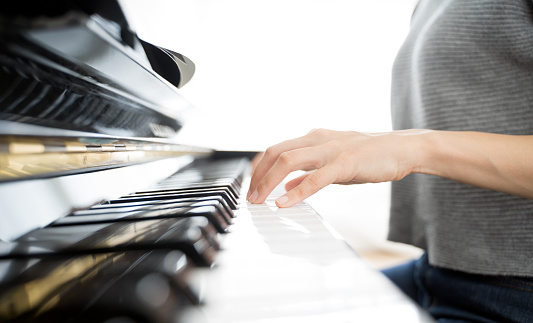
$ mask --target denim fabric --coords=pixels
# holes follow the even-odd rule
[[[470,322],[494,323],[509,322],[533,322],[533,278],[476,275],[434,267],[429,264],[427,255],[423,255],[420,259],[399,266],[381,271],[410,297],[429,312],[439,323],[463,323]]]

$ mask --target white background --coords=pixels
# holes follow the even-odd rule
[[[324,128],[373,132],[390,130],[390,76],[393,60],[409,28],[409,22],[416,0],[221,0],[122,0],[122,4],[133,26],[143,39],[183,54],[196,62],[196,73],[191,82],[179,91],[196,107],[196,111],[178,137],[178,142],[228,150],[261,150],[280,141],[302,135],[314,128]],[[352,186],[330,186],[309,199],[309,203],[321,214],[357,249],[389,247],[384,243],[387,227],[389,203],[389,183]]]

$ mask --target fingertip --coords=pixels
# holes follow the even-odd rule
[[[278,207],[283,208],[281,207],[286,207],[290,206],[290,200],[288,196],[286,195],[282,195],[284,196],[279,197],[275,202]]]
[[[249,196],[248,201],[254,204],[255,204],[256,201],[258,196],[258,192],[257,190],[258,189],[254,190],[252,194]]]

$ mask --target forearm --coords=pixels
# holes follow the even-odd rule
[[[281,207],[289,207],[301,201],[329,184],[350,184],[373,183],[388,181],[397,181],[412,173],[421,173],[434,175],[476,186],[533,199],[533,136],[515,136],[473,132],[436,131],[415,129],[373,134],[353,132],[342,132],[319,129],[301,137],[283,142],[268,149],[254,171],[250,184],[248,198],[251,203],[263,203],[272,190],[290,173],[297,170],[310,170],[314,171],[287,183],[287,193],[278,199],[277,204]]]
[[[474,132],[429,131],[408,138],[410,145],[412,172],[430,174],[454,180],[463,183],[533,199],[533,136],[516,136]]]

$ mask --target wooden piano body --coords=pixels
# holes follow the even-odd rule
[[[0,63],[0,322],[386,322],[399,319],[406,322],[432,322],[425,314],[379,273],[371,269],[313,209],[304,203],[289,209],[277,209],[272,201],[282,192],[276,191],[264,205],[250,205],[241,198],[247,186],[250,154],[234,152],[215,152],[206,148],[181,145],[171,139],[183,123],[183,116],[190,106],[177,91],[192,75],[195,66],[183,55],[141,41],[130,29],[116,1],[21,1],[13,8],[0,12]]]

